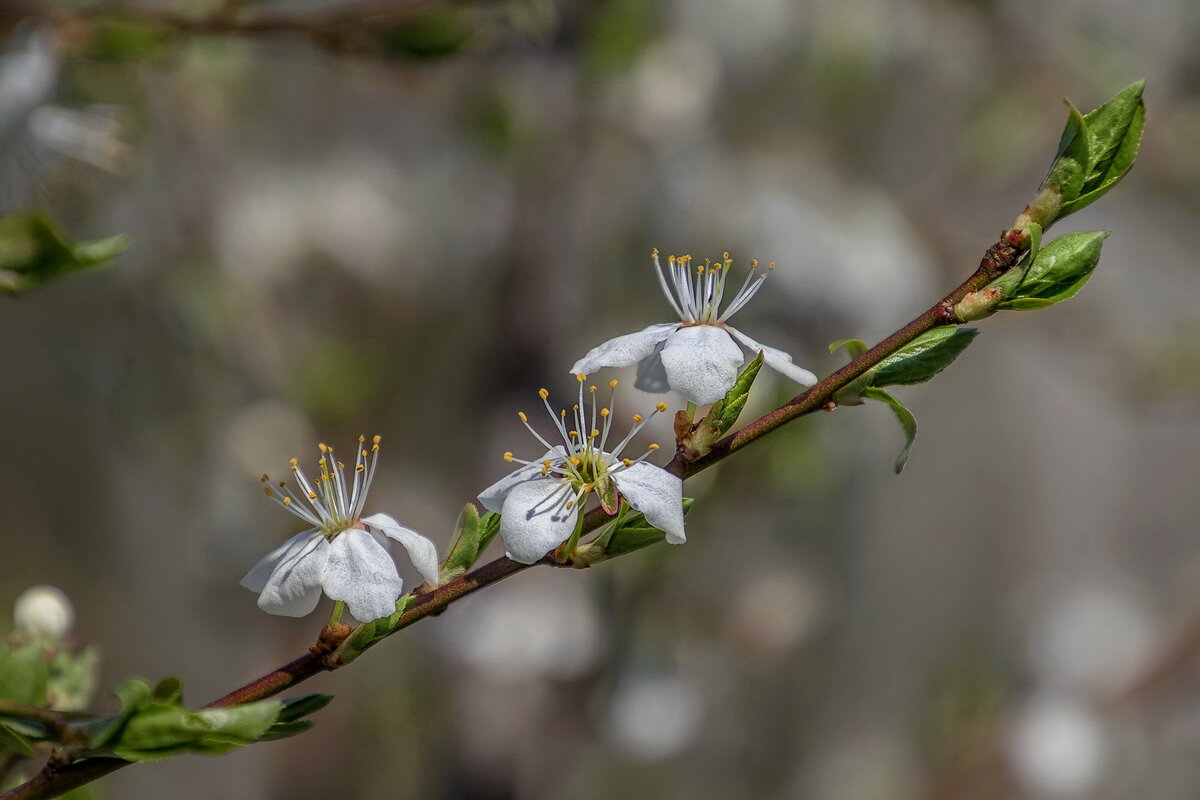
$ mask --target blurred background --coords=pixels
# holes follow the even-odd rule
[[[1034,193],[1055,150],[1067,95],[1086,111],[1143,77],[1150,120],[1137,168],[1115,192],[1053,231],[1112,229],[1097,273],[1080,297],[1045,312],[994,316],[968,352],[933,383],[897,392],[922,422],[906,472],[891,473],[903,435],[879,403],[804,418],[687,484],[696,502],[684,547],[659,546],[584,573],[532,569],[404,632],[352,666],[302,687],[337,695],[309,734],[213,760],[191,757],[119,771],[102,784],[105,797],[557,799],[562,798],[1185,798],[1200,793],[1200,546],[1194,509],[1200,444],[1200,158],[1200,8],[1184,0],[1153,2],[673,0],[433,2],[6,3],[0,7],[0,212],[41,207],[80,240],[127,232],[133,244],[116,263],[1,302],[0,604],[35,582],[61,586],[78,606],[77,640],[102,646],[102,694],[125,677],[179,675],[197,706],[305,651],[330,608],[300,621],[264,615],[237,580],[298,526],[261,497],[258,476],[315,460],[317,440],[347,448],[359,433],[383,434],[382,467],[369,504],[445,543],[460,506],[506,471],[501,453],[538,450],[514,417],[544,385],[560,397],[575,387],[565,368],[599,341],[671,318],[650,271],[650,249],[777,262],[775,274],[735,324],[822,375],[845,361],[827,342],[887,335],[958,283]],[[798,389],[763,372],[747,413],[761,413]],[[620,400],[630,412],[658,399],[629,389]]]

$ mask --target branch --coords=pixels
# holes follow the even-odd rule
[[[980,289],[1015,265],[1024,248],[1011,243],[1011,231],[987,251],[977,270],[962,285],[907,324],[863,354],[780,407],[716,443],[712,451],[698,459],[688,460],[680,451],[665,469],[684,479],[710,467],[746,445],[790,421],[826,406],[838,391],[897,350],[933,327],[957,323],[953,308],[969,293]],[[335,650],[349,631],[330,637],[327,627],[320,641],[310,652],[212,702],[211,707],[232,706],[268,698],[322,672],[342,667]],[[388,635],[426,618],[437,614],[459,599],[530,567],[502,557],[442,586],[416,596]],[[132,762],[114,758],[88,758],[68,764],[60,763],[53,756],[40,773],[27,783],[0,796],[0,800],[45,800],[95,780]],[[591,533],[612,519],[599,507],[584,516],[583,533]],[[591,565],[562,564],[549,557],[536,563],[545,565],[586,567]]]

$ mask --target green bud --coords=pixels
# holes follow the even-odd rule
[[[49,675],[41,644],[34,643],[8,649],[0,639],[0,699],[28,705],[41,706],[45,703]]]
[[[954,308],[954,312],[958,320],[964,323],[978,320],[989,316],[1003,298],[1003,290],[996,286],[990,286],[980,291],[968,293]]]
[[[440,569],[440,583],[444,584],[465,574],[479,557],[480,519],[477,509],[473,503],[467,503],[456,521],[454,536]]]
[[[739,374],[735,382],[722,399],[716,402],[702,421],[689,429],[686,424],[677,426],[683,430],[682,436],[677,429],[678,444],[686,448],[691,458],[698,458],[708,453],[717,440],[733,427],[744,408],[752,385],[763,364],[763,353],[760,351],[753,360],[746,365]]]
[[[1039,250],[1027,267],[1012,270],[992,283],[988,288],[1001,290],[1003,297],[995,309],[1029,310],[1043,308],[1073,297],[1089,279],[1099,260],[1103,240],[1108,236],[1107,232],[1065,234]]]
[[[1124,89],[1102,106],[1083,116],[1068,100],[1068,117],[1054,161],[1036,197],[1014,223],[1008,237],[1010,243],[1022,245],[1030,223],[1036,223],[1047,229],[1051,223],[1085,207],[1111,190],[1130,170],[1138,152],[1145,125],[1144,81],[1139,81]]]

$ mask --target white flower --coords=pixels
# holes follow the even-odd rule
[[[610,451],[605,451],[612,424],[616,380],[609,382],[613,391],[608,407],[599,408],[595,400],[596,386],[588,387],[593,397],[590,418],[585,409],[583,384],[587,377],[579,373],[579,402],[573,407],[573,430],[567,427],[567,410],[555,414],[548,401],[548,390],[538,391],[558,431],[563,444],[552,445],[531,427],[523,411],[518,417],[547,451],[540,461],[525,461],[505,452],[505,460],[525,464],[478,495],[480,501],[487,509],[501,514],[500,533],[506,543],[508,558],[529,565],[572,536],[588,495],[595,492],[604,511],[615,515],[622,495],[652,525],[665,532],[668,543],[685,542],[681,478],[661,468],[644,462],[644,458],[660,448],[654,443],[637,459],[621,458],[621,452],[649,419],[635,414],[633,430]],[[666,410],[666,403],[659,403],[651,417]]]
[[[35,638],[62,641],[70,632],[75,622],[75,611],[70,599],[62,590],[50,585],[37,585],[27,589],[19,595],[15,603],[13,617],[15,628]]]
[[[388,549],[388,538],[401,543],[422,577],[436,586],[439,576],[438,556],[433,542],[382,513],[360,518],[377,462],[380,437],[375,436],[369,450],[361,436],[352,485],[347,487],[345,465],[334,458],[333,449],[321,443],[320,474],[311,483],[294,458],[290,465],[300,491],[293,492],[284,481],[272,486],[267,475],[262,478],[266,494],[287,510],[314,526],[290,539],[262,559],[240,582],[244,587],[259,593],[258,606],[269,613],[297,617],[307,615],[316,607],[322,591],[334,601],[344,601],[350,613],[359,621],[370,621],[393,613],[403,585]]]
[[[663,269],[655,249],[652,254],[656,275],[664,294],[681,322],[654,324],[639,332],[619,336],[594,348],[572,366],[571,373],[589,373],[603,367],[624,367],[640,362],[635,386],[646,391],[659,392],[674,390],[690,402],[701,405],[717,402],[732,387],[746,358],[742,348],[763,353],[765,364],[804,386],[811,386],[818,380],[814,374],[794,364],[789,353],[760,344],[725,322],[749,301],[765,281],[767,273],[754,274],[759,262],[751,261],[751,270],[742,286],[723,312],[720,308],[732,263],[727,252],[722,262],[692,265],[692,256],[668,256],[668,269]]]

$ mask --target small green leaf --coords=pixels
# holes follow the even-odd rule
[[[499,532],[501,516],[494,512],[487,512],[480,519],[479,545],[478,549],[481,554],[495,537]]]
[[[28,739],[20,733],[14,730],[4,723],[0,723],[0,754],[13,754],[26,757],[32,757],[35,751]]]
[[[70,273],[100,264],[113,258],[129,244],[126,236],[118,236],[86,243],[75,243],[63,234],[50,218],[38,211],[24,211],[0,218],[0,293],[16,294]]]
[[[764,354],[760,350],[754,359],[743,368],[735,382],[722,399],[718,400],[711,408],[704,421],[714,432],[713,441],[726,432],[735,424],[746,404],[751,387],[763,363]]]
[[[917,434],[917,420],[911,411],[889,393],[880,388],[870,388],[863,393],[864,397],[880,401],[889,405],[903,429],[906,437],[906,443],[895,463],[895,471],[898,475],[904,468],[907,462]]]
[[[467,503],[456,521],[454,537],[441,568],[440,583],[445,583],[462,575],[475,563],[479,555],[480,517],[477,509],[473,503]]]
[[[607,539],[605,554],[610,558],[640,549],[664,540],[666,535],[663,531],[649,524],[642,513],[636,512],[618,523],[615,529]],[[693,498],[683,498],[684,515],[689,512],[694,502]]]
[[[1067,100],[1063,100],[1068,108],[1068,119],[1063,131],[1056,157],[1044,181],[1043,186],[1057,185],[1059,194],[1065,203],[1077,197],[1083,188],[1087,173],[1091,166],[1088,145],[1087,123],[1077,108]]]
[[[164,702],[153,701],[142,706],[127,723],[111,747],[113,753],[119,757],[134,761],[158,760],[187,752],[205,755],[221,755],[257,741],[267,733],[279,715],[283,703],[276,700],[264,700],[237,706],[204,709],[192,712]]]
[[[48,668],[42,653],[42,647],[35,643],[8,650],[0,656],[0,698],[28,705],[41,706],[45,704],[48,679]]]
[[[846,347],[852,359],[858,358],[864,354],[868,348],[866,344],[863,340],[854,338],[838,339],[829,345],[828,350],[831,354],[835,352],[842,347]]]
[[[892,385],[909,385],[927,381],[947,367],[962,353],[978,333],[977,329],[952,326],[943,326],[927,332],[883,360],[876,368],[872,386],[877,387]]]
[[[274,741],[295,736],[312,728],[316,723],[310,720],[298,720],[290,722],[277,722],[271,726],[268,730],[258,741]]]
[[[1133,142],[1135,154],[1144,126],[1144,81],[1139,81],[1124,89],[1106,103],[1085,116],[1087,127],[1091,166],[1084,185],[1084,192],[1089,192],[1119,178],[1132,164],[1132,158],[1127,155],[1129,142]],[[1124,147],[1127,156],[1117,160]]]
[[[332,701],[333,696],[319,693],[313,693],[308,695],[282,700],[283,706],[277,718],[277,723],[285,723],[297,721],[322,709]]]
[[[1077,294],[1093,273],[1099,259],[1103,242],[1108,232],[1069,233],[1057,239],[1041,249],[1027,267],[1012,271],[990,284],[1003,289],[1005,298],[996,308],[1012,310],[1027,310],[1043,308],[1070,298]]]

